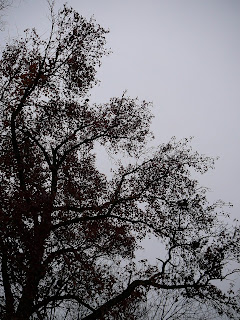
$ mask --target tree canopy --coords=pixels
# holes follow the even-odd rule
[[[35,29],[26,31],[25,36],[6,45],[1,55],[0,68],[1,119],[0,191],[1,195],[0,224],[1,273],[0,278],[0,314],[3,319],[14,320],[41,319],[140,319],[146,310],[146,302],[152,290],[161,297],[165,293],[172,292],[189,301],[196,301],[232,318],[239,316],[239,306],[235,292],[230,289],[226,292],[224,285],[219,284],[238,271],[236,267],[239,262],[239,228],[221,220],[223,202],[208,204],[205,190],[192,175],[193,171],[203,173],[214,166],[214,160],[191,150],[188,139],[178,141],[174,139],[165,144],[161,144],[152,155],[144,159],[140,157],[152,136],[150,130],[151,118],[151,103],[128,97],[126,93],[103,104],[90,104],[88,93],[96,83],[96,72],[101,63],[101,58],[108,53],[106,46],[106,31],[93,19],[87,20],[72,9],[65,6],[56,14],[52,11],[52,23],[49,37],[46,41],[40,37]],[[96,164],[96,143],[101,144],[113,154],[125,153],[134,160],[126,166],[120,161],[110,178],[100,172]],[[153,234],[159,241],[157,264],[153,266],[144,261],[136,263],[135,254],[140,242],[147,234]]]

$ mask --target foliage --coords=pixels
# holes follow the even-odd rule
[[[150,290],[179,293],[181,297],[206,303],[230,317],[239,314],[239,308],[232,292],[224,293],[213,280],[224,281],[229,275],[238,271],[230,268],[229,262],[239,260],[239,228],[229,227],[219,219],[219,204],[208,205],[205,191],[191,175],[192,171],[204,173],[215,164],[212,159],[192,152],[187,139],[179,142],[173,139],[168,143],[160,145],[152,157],[125,166],[121,163],[110,178],[99,171],[96,165],[95,145],[99,143],[113,153],[124,152],[135,159],[140,157],[151,135],[149,129],[152,117],[149,103],[128,97],[124,94],[119,98],[112,98],[107,104],[91,105],[87,94],[96,82],[96,72],[102,57],[107,54],[105,36],[107,32],[92,19],[88,21],[72,9],[65,6],[56,16],[52,10],[52,27],[48,41],[41,39],[35,30],[27,30],[25,36],[6,45],[0,63],[1,122],[0,191],[1,195],[0,218],[1,277],[0,282],[0,313],[2,318],[11,320],[71,318],[78,319],[139,319]],[[154,234],[162,244],[159,248],[158,264],[152,267],[145,261],[134,263],[135,252],[140,242],[148,233]]]

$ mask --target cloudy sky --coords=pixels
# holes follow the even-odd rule
[[[92,92],[92,101],[104,102],[113,96],[120,96],[126,88],[130,96],[153,101],[155,118],[152,126],[156,139],[156,145],[167,141],[174,135],[177,139],[194,136],[193,148],[204,154],[221,157],[216,164],[216,169],[201,177],[201,183],[211,189],[208,197],[212,200],[221,199],[232,202],[234,206],[231,211],[234,217],[239,216],[240,202],[239,196],[240,186],[239,148],[240,136],[239,124],[240,118],[240,0],[120,0],[69,0],[68,3],[82,15],[89,18],[93,15],[99,24],[109,29],[108,44],[113,53],[104,60],[98,76],[102,84]],[[16,35],[20,36],[25,28],[36,27],[44,37],[50,26],[47,0],[13,0],[13,6],[7,11],[5,30],[0,35],[2,49],[6,40]],[[56,0],[56,10],[66,1]]]

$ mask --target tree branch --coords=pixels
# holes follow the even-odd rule
[[[80,248],[74,248],[70,247],[72,248],[63,248],[59,250],[51,252],[48,256],[43,262],[43,264],[46,268],[54,258],[60,255],[67,253],[74,253],[76,254]]]
[[[92,142],[99,138],[106,136],[107,136],[108,131],[113,128],[118,126],[118,124],[114,124],[108,128],[102,133],[97,134],[89,138],[87,138],[73,146],[64,152],[61,159],[59,160],[58,165],[59,166],[64,162],[68,154],[69,154],[73,151],[81,146],[81,145],[86,144],[90,142]]]
[[[44,155],[50,169],[51,169],[52,165],[50,159],[50,158],[47,152],[44,148],[39,142],[28,130],[26,131],[22,130],[24,129],[19,129],[21,132],[25,134],[36,143],[36,144],[42,151]]]
[[[63,141],[53,149],[55,150],[53,151],[57,152],[63,145],[69,141],[71,137],[72,137],[79,131],[88,127],[92,125],[93,124],[87,124],[89,125],[82,126],[75,129],[67,138],[63,139]]]
[[[122,217],[115,215],[107,213],[108,214],[101,214],[94,216],[84,216],[75,218],[67,221],[61,222],[57,224],[52,226],[51,230],[54,231],[59,228],[68,226],[72,224],[81,223],[79,222],[95,221],[107,219],[115,219],[133,224],[142,224],[148,227],[153,230],[157,233],[160,233],[165,236],[169,236],[168,234],[163,232],[163,229],[156,228],[153,224],[149,223],[146,222],[140,219],[136,220],[130,219],[126,217]],[[72,207],[69,207],[69,210],[78,212],[82,212],[84,210],[76,208]]]
[[[141,286],[145,288],[151,286],[160,289],[181,289],[192,288],[201,287],[201,285],[192,284],[174,285],[169,285],[159,284],[148,279],[149,280],[136,280],[129,284],[127,288],[113,298],[109,300],[97,309],[91,314],[83,318],[82,320],[94,320],[99,319],[105,315],[110,309],[128,298],[134,291],[136,289]]]
[[[43,307],[46,307],[49,303],[54,302],[68,300],[73,300],[77,301],[80,305],[82,305],[88,309],[94,312],[96,310],[93,308],[88,304],[81,299],[76,295],[72,294],[67,294],[65,295],[55,296],[49,297],[40,302],[33,307],[33,312],[37,312],[35,311],[38,310]]]

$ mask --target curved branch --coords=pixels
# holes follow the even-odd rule
[[[104,303],[104,304],[97,309],[91,314],[83,318],[82,320],[95,320],[100,318],[106,314],[110,309],[123,301],[129,297],[135,290],[136,289],[141,286],[145,288],[151,286],[160,289],[179,289],[196,288],[196,287],[200,289],[201,285],[192,284],[174,285],[169,285],[159,284],[150,280],[151,279],[146,279],[148,280],[136,280],[129,284],[127,288],[113,298]]]
[[[50,263],[52,261],[57,257],[63,254],[68,253],[72,253],[76,254],[79,250],[79,248],[73,248],[69,247],[71,248],[65,248],[55,251],[51,252],[48,256],[43,262],[43,265],[46,270],[47,267]]]
[[[78,217],[73,219],[58,223],[58,224],[52,226],[51,230],[54,231],[59,228],[68,226],[72,224],[81,223],[79,222],[95,221],[107,219],[115,219],[133,224],[142,224],[148,227],[158,233],[160,233],[163,235],[168,236],[168,234],[164,233],[163,229],[156,228],[153,224],[149,223],[146,222],[140,219],[136,220],[130,219],[126,217],[122,217],[108,213],[106,214],[101,214],[94,216],[86,216]],[[70,210],[78,212],[82,212],[83,210],[79,208],[69,207],[69,211]]]

